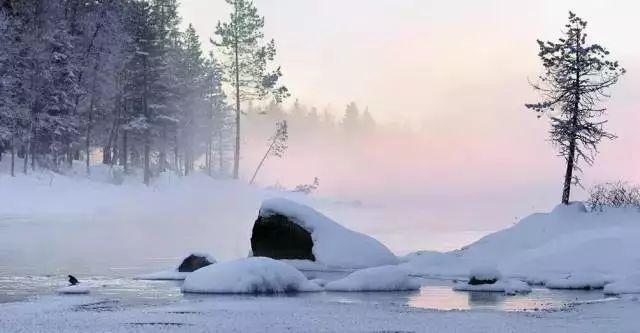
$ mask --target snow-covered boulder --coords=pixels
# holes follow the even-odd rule
[[[273,259],[262,257],[253,257],[226,262],[219,263],[202,268],[188,275],[182,287],[182,291],[186,293],[252,293],[250,294],[318,291],[322,289],[316,284],[311,282],[299,271],[287,264]]]
[[[398,259],[391,251],[378,241],[371,237],[348,229],[333,221],[310,207],[284,199],[277,198],[265,200],[261,207],[258,218],[254,225],[251,241],[253,255],[270,257],[276,259],[302,259],[316,262],[327,267],[336,268],[362,268],[398,264]]]
[[[453,286],[453,290],[458,291],[485,292],[500,292],[504,293],[508,295],[512,295],[531,292],[531,287],[527,283],[517,279],[502,279],[490,284],[480,284],[474,285],[464,282],[458,282]]]
[[[72,286],[68,286],[60,288],[56,291],[60,294],[75,294],[73,295],[82,294],[88,294],[90,293],[90,289],[88,286],[84,285],[70,285]]]
[[[206,254],[198,254],[194,253],[185,258],[178,268],[178,272],[192,272],[199,269],[210,265],[216,263],[216,259],[211,256]]]
[[[189,256],[185,257],[179,266],[173,269],[146,274],[138,276],[134,279],[145,280],[183,280],[192,272],[199,269],[216,263],[216,259],[210,255],[202,253],[191,253]]]
[[[548,289],[578,289],[582,290],[601,289],[608,283],[612,281],[600,274],[590,273],[575,273],[564,277],[558,278],[548,278],[544,284]]]
[[[640,294],[640,274],[634,274],[627,277],[605,285],[604,288],[604,293],[610,295],[633,294]]]
[[[469,284],[472,285],[493,284],[502,278],[502,274],[500,272],[495,266],[491,266],[487,265],[488,266],[477,266],[471,269],[469,275]]]
[[[378,267],[369,268],[356,271],[341,279],[327,283],[325,289],[329,291],[346,291],[350,292],[359,291],[396,291],[417,290],[421,286],[417,279],[410,277],[407,272],[396,266],[382,266]]]

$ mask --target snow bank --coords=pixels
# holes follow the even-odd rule
[[[317,263],[334,268],[362,268],[398,264],[398,258],[386,247],[378,241],[371,237],[348,229],[338,224],[311,208],[286,199],[277,198],[265,200],[262,205],[260,211],[261,216],[269,216],[273,214],[283,214],[310,233],[313,243],[312,251]]]
[[[466,276],[469,269],[481,263],[499,267],[504,276],[544,282],[561,277],[572,275],[593,273],[601,276],[625,277],[635,270],[640,259],[640,211],[632,209],[613,209],[600,213],[588,213],[582,203],[574,203],[568,206],[560,205],[549,213],[537,213],[525,218],[512,227],[487,236],[463,249],[446,253],[435,253],[425,252],[405,257],[409,261],[401,265],[416,275],[459,277]]]
[[[60,294],[89,294],[91,289],[87,286],[83,285],[73,285],[71,286],[63,287],[58,289],[57,292]]]
[[[416,290],[420,288],[420,284],[416,279],[409,276],[407,272],[397,266],[380,266],[356,271],[345,277],[339,280],[333,281],[326,284],[326,290],[331,291],[397,291]]]
[[[594,289],[602,289],[607,283],[612,282],[604,276],[598,274],[590,273],[579,273],[577,274],[572,274],[568,276],[560,278],[547,279],[544,284],[546,288],[553,289],[583,289],[587,290]]]
[[[269,258],[259,257],[255,257],[214,264],[200,269],[186,277],[182,290],[186,293],[278,293],[306,291],[320,291],[321,287],[309,281],[300,271],[287,264]]]
[[[624,278],[612,283],[610,283],[604,286],[604,293],[612,295],[629,294],[640,294],[640,274],[634,274],[625,278]]]
[[[458,282],[453,286],[453,290],[460,291],[483,292],[502,292],[508,295],[512,295],[531,292],[531,287],[527,283],[517,279],[502,279],[504,280],[499,280],[492,284],[482,284],[474,285],[464,282]]]

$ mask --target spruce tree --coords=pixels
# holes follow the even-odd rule
[[[609,59],[609,51],[600,45],[587,43],[586,31],[587,23],[570,11],[569,22],[565,27],[564,36],[557,41],[538,41],[540,51],[538,55],[543,64],[544,70],[539,83],[533,84],[533,88],[542,94],[542,101],[532,104],[526,104],[526,107],[537,112],[539,118],[544,114],[549,114],[551,123],[550,138],[559,148],[559,153],[566,159],[566,168],[561,203],[568,204],[570,199],[571,185],[579,182],[576,171],[580,172],[579,163],[580,159],[588,165],[593,163],[598,144],[604,139],[612,139],[616,137],[604,128],[607,121],[603,119],[606,109],[602,104],[603,100],[608,97],[608,88],[614,85],[625,71],[616,61]]]
[[[219,39],[213,42],[223,56],[222,68],[225,75],[225,81],[231,85],[233,96],[235,100],[235,141],[234,154],[233,177],[237,179],[239,175],[241,132],[241,103],[245,101],[260,100],[271,94],[275,100],[279,101],[289,95],[286,87],[279,85],[281,74],[280,68],[270,71],[268,67],[269,63],[273,61],[276,53],[274,40],[264,43],[264,35],[262,31],[264,26],[264,18],[259,15],[255,6],[251,0],[225,0],[234,8],[228,22],[219,22],[215,33]]]

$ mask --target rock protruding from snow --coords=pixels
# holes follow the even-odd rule
[[[380,266],[356,271],[341,279],[330,282],[325,286],[326,290],[331,291],[346,291],[350,292],[361,291],[399,291],[416,290],[420,288],[420,284],[417,279],[410,277],[407,272],[396,266]]]
[[[82,294],[89,294],[91,289],[87,286],[77,284],[79,285],[73,285],[65,287],[60,288],[56,291],[60,294],[71,294],[75,295]]]
[[[134,279],[143,280],[184,280],[190,273],[199,269],[216,263],[216,259],[210,255],[202,253],[191,253],[189,256],[185,257],[179,266],[173,269],[146,274],[138,276]]]
[[[277,198],[265,200],[262,205],[257,223],[264,222],[269,223],[267,218],[276,215],[286,217],[288,221],[300,227],[310,234],[312,243],[312,255],[316,262],[331,268],[362,268],[398,264],[398,259],[391,251],[378,241],[371,237],[348,229],[333,221],[310,207],[284,199]],[[254,255],[261,255],[260,251],[254,247],[253,234],[252,239],[252,250]],[[302,235],[296,231],[295,235]]]
[[[192,272],[199,269],[210,265],[216,262],[215,258],[211,256],[203,254],[197,254],[193,253],[195,254],[191,254],[183,260],[178,269],[179,272]]]
[[[468,284],[472,285],[493,284],[502,278],[502,274],[500,272],[496,267],[492,266],[478,266],[470,269],[469,280]]]
[[[467,283],[459,282],[454,285],[453,290],[460,291],[483,292],[500,292],[504,293],[508,295],[513,295],[518,294],[527,293],[531,292],[531,287],[527,283],[517,279],[502,279],[490,284],[482,284],[474,285]]]
[[[186,293],[212,293],[227,294],[232,293],[268,294],[294,292],[317,291],[322,290],[319,286],[311,282],[299,271],[287,264],[270,258],[260,257],[254,257],[219,263],[202,268],[188,275],[181,290]]]

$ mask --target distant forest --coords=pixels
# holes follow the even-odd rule
[[[228,23],[219,25],[212,52],[204,52],[198,35],[191,25],[182,32],[177,0],[99,0],[90,2],[77,0],[31,0],[21,1],[1,0],[0,5],[0,158],[11,158],[11,174],[26,173],[41,168],[63,173],[76,161],[85,161],[87,174],[91,173],[91,164],[102,163],[128,170],[143,168],[145,183],[160,172],[171,170],[185,176],[202,167],[209,175],[221,177],[233,175],[239,161],[239,147],[234,146],[267,139],[278,120],[288,119],[291,130],[327,136],[342,132],[357,136],[372,130],[376,124],[367,109],[360,110],[355,103],[349,104],[342,115],[308,106],[296,101],[287,108],[278,103],[289,95],[287,89],[276,85],[281,69],[267,70],[275,52],[273,41],[263,46],[259,42],[264,19],[258,16],[251,1],[228,1],[235,10]],[[235,26],[249,23],[254,30],[253,39],[243,47],[246,57],[230,63],[225,41],[233,41]],[[247,136],[241,140],[238,131],[241,114],[247,121],[243,133]],[[257,85],[250,86],[250,75],[257,76]],[[243,59],[252,66],[245,71]]]

